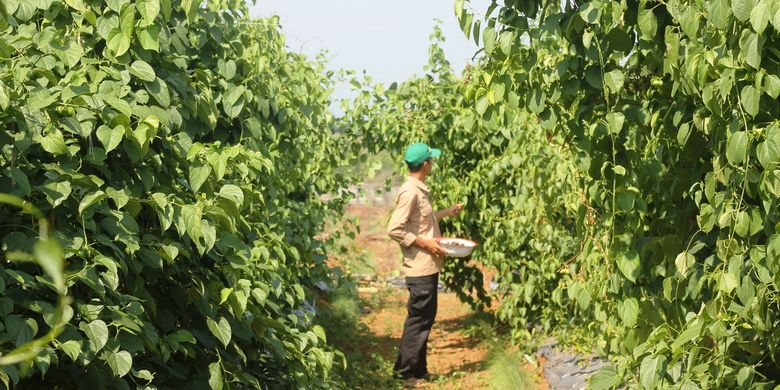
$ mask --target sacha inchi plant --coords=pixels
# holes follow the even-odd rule
[[[0,37],[0,190],[39,208],[44,219],[38,221],[8,205],[0,204],[0,260],[10,259],[14,253],[35,253],[40,235],[37,229],[46,221],[63,254],[65,279],[47,276],[32,264],[2,262],[0,275],[0,347],[7,352],[57,327],[59,282],[72,301],[63,311],[65,324],[57,338],[36,352],[33,359],[0,367],[0,380],[24,388],[227,388],[235,385],[259,388],[320,388],[340,385],[330,374],[333,364],[343,364],[342,356],[327,345],[323,328],[311,325],[311,315],[300,311],[310,286],[326,277],[324,244],[314,239],[325,219],[342,209],[344,198],[323,202],[318,195],[345,187],[348,179],[334,170],[344,164],[344,141],[331,136],[330,85],[322,64],[286,51],[275,20],[250,20],[243,1],[112,0],[5,0]]]
[[[481,45],[480,60],[460,77],[432,64],[429,74],[359,99],[349,123],[369,145],[399,145],[411,137],[446,146],[449,155],[442,160],[433,190],[468,205],[462,219],[445,228],[450,234],[461,234],[483,242],[478,259],[496,268],[503,296],[499,317],[511,325],[517,337],[529,337],[537,324],[560,335],[587,328],[584,344],[610,357],[616,363],[594,376],[590,386],[599,389],[626,385],[639,388],[773,388],[780,380],[777,359],[777,278],[780,256],[778,201],[780,197],[780,130],[778,98],[780,91],[780,3],[775,1],[635,2],[599,1],[563,2],[531,1],[494,2],[483,15],[459,0],[454,8],[465,33]],[[461,292],[478,291],[483,279],[466,263],[451,264],[451,282]]]

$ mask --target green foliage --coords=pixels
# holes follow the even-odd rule
[[[488,368],[490,389],[500,390],[505,389],[527,389],[534,388],[534,381],[530,374],[522,368],[523,361],[521,353],[505,350],[499,351],[491,351],[491,356]]]
[[[445,226],[446,234],[464,234],[484,243],[474,256],[496,268],[505,295],[498,316],[512,326],[517,336],[528,336],[534,323],[544,327],[587,326],[594,347],[617,364],[593,378],[595,388],[608,388],[623,384],[643,388],[770,388],[779,382],[777,273],[780,248],[778,201],[780,185],[777,146],[780,130],[777,80],[780,76],[780,3],[775,1],[559,2],[534,0],[493,2],[483,21],[457,1],[456,12],[465,33],[483,45],[483,58],[459,79],[444,67],[376,94],[364,93],[348,123],[371,147],[400,149],[418,139],[443,147],[446,155],[438,162],[433,187],[442,205],[457,200],[468,204],[463,218]],[[463,292],[478,291],[482,282],[463,262],[450,261],[444,279]],[[432,49],[432,62],[440,64],[442,56]]]
[[[302,310],[309,286],[327,278],[324,244],[312,238],[321,231],[324,220],[343,209],[344,198],[323,202],[319,195],[346,187],[348,178],[336,170],[344,165],[345,140],[332,136],[333,118],[328,109],[331,85],[322,64],[288,52],[275,23],[250,21],[246,5],[238,0],[173,2],[168,0],[116,1],[2,1],[6,14],[0,40],[0,188],[41,208],[64,255],[67,294],[73,299],[61,334],[30,361],[0,367],[1,377],[21,387],[114,388],[147,387],[172,388],[318,388],[338,385],[330,373],[343,359],[326,343],[323,331],[312,324],[313,314]],[[30,265],[4,262],[0,268],[0,346],[5,352],[57,327],[57,277],[46,276]],[[16,252],[33,253],[38,223],[8,206],[0,205],[1,260]]]

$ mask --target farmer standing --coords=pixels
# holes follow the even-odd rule
[[[433,159],[441,155],[441,151],[422,143],[416,143],[407,147],[404,158],[410,172],[408,179],[400,188],[396,200],[396,207],[389,222],[388,235],[400,244],[403,255],[403,273],[409,293],[406,318],[394,369],[397,375],[403,378],[405,385],[415,385],[418,379],[427,380],[432,379],[427,369],[427,340],[436,315],[437,307],[437,290],[439,273],[442,269],[442,256],[446,253],[437,241],[441,236],[438,222],[442,217],[458,215],[464,206],[458,204],[446,209],[434,212],[431,204],[429,187],[424,183],[433,169]]]

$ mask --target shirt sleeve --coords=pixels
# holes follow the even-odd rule
[[[396,203],[396,207],[390,219],[388,227],[388,234],[391,238],[405,247],[411,246],[418,237],[406,229],[409,217],[414,209],[417,205],[417,200],[415,194],[411,191],[403,191],[398,196]]]

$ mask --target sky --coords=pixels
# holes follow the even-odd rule
[[[416,74],[423,74],[423,68],[428,60],[429,37],[433,30],[435,18],[442,21],[441,27],[446,38],[444,49],[449,60],[456,72],[460,72],[476,53],[477,47],[473,40],[467,39],[460,29],[454,13],[454,0],[257,0],[256,4],[250,6],[250,15],[254,17],[280,16],[280,22],[290,50],[306,54],[313,58],[321,51],[328,51],[329,69],[347,69],[367,72],[374,80],[388,86],[393,82],[402,81]],[[484,13],[491,0],[471,0],[469,6]],[[349,86],[339,85],[334,93],[336,98],[349,97]]]

